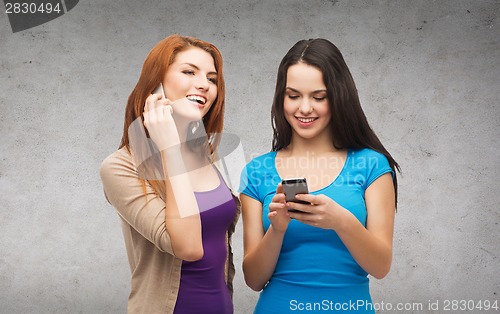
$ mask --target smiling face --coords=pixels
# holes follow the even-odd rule
[[[198,47],[192,47],[178,53],[175,58],[173,63],[169,66],[162,82],[166,98],[175,101],[179,100],[179,106],[174,107],[174,111],[178,114],[188,116],[197,115],[199,119],[204,116],[210,109],[217,96],[217,74],[214,63],[214,59],[209,53]]]
[[[286,119],[292,128],[292,136],[298,136],[307,139],[312,139],[321,136],[330,136],[329,127],[331,116],[327,95],[326,87],[323,81],[323,77],[322,72],[315,67],[300,62],[288,68],[284,104],[284,114]]]

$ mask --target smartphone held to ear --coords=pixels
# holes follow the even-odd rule
[[[157,88],[153,91],[153,94],[158,94],[162,95],[162,100],[166,99],[166,98],[162,84],[163,83],[160,83]],[[173,109],[172,106],[169,106],[170,111],[171,115],[173,113]]]
[[[162,83],[160,83],[158,87],[154,90],[153,94],[160,94],[162,95],[162,99],[166,99],[163,88]]]
[[[293,178],[289,179],[282,180],[282,185],[285,196],[286,202],[293,202],[305,204],[310,204],[309,202],[298,200],[295,197],[296,194],[309,194],[307,183],[305,178]],[[295,209],[289,209],[289,211],[294,212],[300,212]]]

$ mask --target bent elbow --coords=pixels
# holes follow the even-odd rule
[[[262,288],[255,286],[249,286],[251,289],[252,290],[256,292],[260,292],[262,289]]]
[[[254,291],[259,292],[264,288],[265,284],[263,284],[256,279],[255,276],[251,276],[246,273],[248,272],[245,272],[245,269],[243,269],[244,277],[245,282],[248,287]]]
[[[372,274],[373,277],[379,280],[385,278],[388,273],[389,272],[379,272],[381,273],[376,273]]]
[[[256,292],[260,292],[263,288],[263,285],[255,282],[253,282],[245,277],[245,282],[247,286],[251,289]]]
[[[383,267],[376,271],[370,274],[375,278],[379,280],[385,278],[388,274],[390,271],[390,264],[387,264],[389,265]]]
[[[175,254],[176,257],[185,261],[192,262],[202,259],[204,255],[204,251],[202,246],[198,248],[186,249],[180,251]]]
[[[372,276],[377,279],[382,279],[386,277],[390,271],[391,266],[392,262],[392,249],[389,245],[387,252],[386,250],[386,254],[382,255],[378,260],[378,262],[373,265],[372,269],[373,270],[369,272],[371,276]]]

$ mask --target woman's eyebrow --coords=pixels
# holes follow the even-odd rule
[[[187,65],[196,69],[196,70],[200,70],[199,67],[194,64],[190,63],[184,63],[180,65]],[[215,71],[210,71],[212,72],[210,72],[206,73],[211,75],[212,74],[216,75],[218,73]]]
[[[182,65],[187,65],[196,69],[199,70],[199,67],[194,64],[190,63],[186,63],[188,62],[181,64]]]
[[[328,91],[326,89],[322,89],[320,90],[316,90],[311,93],[316,93],[314,94],[319,93],[324,93],[322,92],[326,93]]]
[[[327,90],[325,89],[320,89],[322,90],[317,90],[310,92],[314,94],[316,93],[327,92]],[[286,90],[289,90],[293,92],[299,93],[301,92],[291,87],[286,87]]]

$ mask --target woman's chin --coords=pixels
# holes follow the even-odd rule
[[[202,118],[202,111],[200,110],[197,102],[193,102],[185,98],[184,99],[180,99],[173,102],[172,106],[173,110],[173,116],[175,121],[177,122],[177,119],[182,120],[189,122],[201,120]]]

